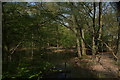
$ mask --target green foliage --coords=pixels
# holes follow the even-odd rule
[[[74,33],[65,27],[61,27],[60,30],[61,35],[60,42],[60,43],[63,47],[68,48],[72,47],[76,45],[76,38],[75,34],[72,34]]]
[[[47,52],[52,53],[52,50],[48,50],[48,48],[52,47],[56,47],[71,48],[76,45],[76,34],[79,34],[79,32],[75,33],[71,31],[77,28],[80,32],[80,29],[83,29],[85,34],[84,36],[85,43],[86,41],[85,48],[88,48],[86,44],[90,45],[90,47],[92,47],[93,27],[93,21],[92,23],[93,15],[93,4],[88,2],[86,3],[67,3],[69,2],[63,3],[33,3],[36,5],[33,5],[30,3],[7,2],[3,4],[2,22],[3,36],[3,64],[7,64],[7,71],[3,71],[3,78],[8,77],[14,78],[19,77],[31,78],[38,77],[42,78],[42,76],[48,72],[57,72],[57,71],[51,63],[45,60],[48,57]],[[115,15],[116,15],[114,10],[113,12],[110,6],[104,13],[103,16],[103,21],[102,40],[112,46],[116,45],[118,25]],[[95,28],[95,39],[100,34],[96,31],[100,28],[98,23],[99,19],[97,11],[96,12],[96,16],[95,21],[96,19]],[[100,49],[106,49],[103,44],[99,44]],[[21,42],[23,43],[21,45],[16,48],[16,46]],[[108,3],[104,3],[103,8],[104,6],[105,8]],[[16,49],[14,53],[10,53],[15,49]],[[71,17],[75,16],[75,20]],[[24,51],[24,53],[20,52],[20,54],[19,51]],[[80,58],[86,58],[86,56],[82,57]],[[77,23],[74,25],[74,21]],[[80,38],[81,40],[81,35],[79,35]],[[98,5],[95,7],[98,8]],[[39,56],[37,55],[35,54],[39,54]],[[79,40],[82,41],[78,43],[80,43],[83,41]],[[33,58],[33,60],[30,59]],[[37,51],[39,52],[34,52]],[[27,54],[28,56],[25,55]],[[11,60],[10,58],[11,55]],[[55,69],[50,69],[53,68]]]
[[[32,78],[37,77],[42,78],[43,75],[49,72],[51,72],[51,68],[54,67],[52,64],[46,61],[41,61],[43,62],[39,61],[40,62],[34,62],[34,64],[30,63],[33,61],[28,62],[26,60],[24,64],[23,61],[18,67],[16,66],[17,67],[13,69],[15,70],[11,69],[16,73],[12,74],[9,72],[5,72],[3,75],[3,79],[6,78],[15,78],[19,77],[24,78]]]

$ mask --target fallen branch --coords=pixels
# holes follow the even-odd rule
[[[118,59],[118,58],[115,54],[112,48],[110,47],[109,46],[109,45],[104,42],[101,40],[100,40],[104,45],[105,43],[105,45],[112,53],[115,58]]]
[[[18,47],[19,47],[22,42],[19,42],[16,47],[12,50],[11,54],[13,54]]]

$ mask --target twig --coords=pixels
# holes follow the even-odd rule
[[[16,47],[12,50],[11,54],[13,54],[18,47],[19,47],[22,42],[19,42]]]

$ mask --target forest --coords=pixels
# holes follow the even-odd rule
[[[59,79],[64,78],[97,78],[95,79],[102,78],[113,78],[118,79],[120,76],[119,62],[120,58],[120,2],[2,2],[2,79],[10,78],[14,79],[18,78],[25,79],[33,79],[37,80],[51,78],[55,78]]]

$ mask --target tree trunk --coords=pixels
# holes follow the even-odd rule
[[[117,42],[116,46],[117,44],[116,50],[116,54],[120,53],[119,52],[119,48],[120,42],[119,44],[120,38],[120,20],[118,20],[119,24],[118,29],[118,36],[117,34],[118,37]],[[120,2],[116,3],[117,5],[116,4],[117,8],[117,17],[120,17]]]
[[[84,30],[82,28],[81,32],[82,36],[81,41],[82,53],[82,55],[86,55],[86,51],[85,44],[82,38],[84,38]]]
[[[115,54],[118,54],[119,48],[120,35],[120,24],[119,22],[118,31],[118,36],[117,34],[118,37],[116,45],[116,49]]]
[[[95,37],[92,37],[92,54],[95,55],[96,53],[96,48],[95,41]]]
[[[95,18],[96,10],[96,6],[95,1],[93,5],[94,5],[94,9],[93,22],[93,27],[92,40],[92,54],[95,55],[96,54],[96,50],[95,39]]]
[[[56,40],[57,44],[56,46],[58,49],[59,45],[59,30],[58,25],[56,30],[57,42]]]
[[[80,37],[76,37],[77,46],[78,56],[79,57],[81,57],[81,51],[79,38]]]
[[[120,66],[119,68],[120,65],[120,20],[118,20],[119,22],[118,34],[117,47],[117,51],[116,51],[118,58],[117,63],[118,61],[118,68],[119,70],[118,71],[118,75],[120,78]],[[117,13],[117,17],[120,17],[120,2],[116,2]]]
[[[32,36],[31,48],[32,48],[31,53],[31,58],[32,60],[34,55],[33,48],[34,47],[33,44],[34,46],[33,39],[33,32],[32,34],[31,38]]]
[[[117,43],[118,42],[117,47],[117,51],[118,61],[117,59],[119,70],[118,71],[118,75],[120,78],[120,23],[119,21],[119,26],[118,35],[118,39]]]
[[[96,47],[99,52],[100,49],[101,42],[102,32],[102,2],[99,2],[99,27],[98,32],[97,45]]]
[[[100,40],[102,35],[102,2],[99,2],[99,33],[98,40]]]
[[[81,52],[80,43],[80,39],[79,35],[78,28],[76,24],[75,17],[76,16],[72,15],[73,25],[74,31],[76,35],[76,41],[77,47],[78,57],[81,57]]]

